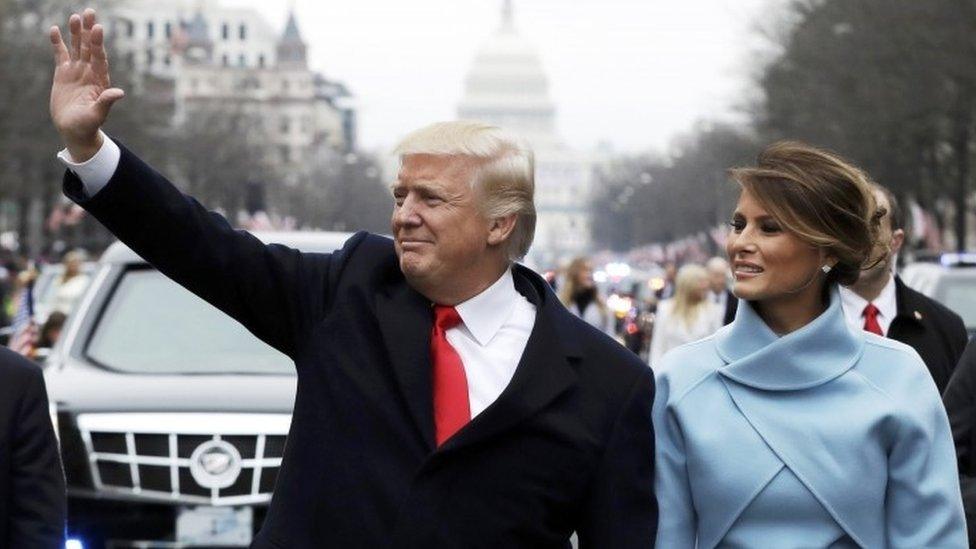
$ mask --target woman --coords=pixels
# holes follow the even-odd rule
[[[650,355],[650,364],[654,365],[667,351],[687,343],[699,340],[712,334],[721,326],[719,315],[713,303],[708,299],[709,287],[708,272],[702,267],[695,264],[689,264],[684,266],[677,272],[674,297],[659,303],[652,333]]]
[[[59,311],[67,315],[72,311],[75,303],[85,291],[90,282],[90,277],[82,271],[85,254],[80,251],[71,251],[64,255],[63,262],[64,273],[57,281],[56,292],[51,307],[52,311]]]
[[[570,264],[567,269],[565,282],[559,298],[568,309],[591,325],[608,334],[613,334],[612,317],[603,297],[598,293],[593,277],[593,268],[591,263],[586,257],[576,257]]]
[[[731,171],[741,190],[727,245],[740,307],[735,321],[714,336],[667,353],[658,365],[654,418],[656,437],[656,489],[660,512],[657,546],[670,548],[755,547],[795,548],[800,547],[966,547],[966,533],[949,425],[936,388],[919,356],[906,345],[847,327],[836,285],[851,284],[887,244],[878,242],[879,222],[885,211],[877,209],[864,174],[838,157],[800,143],[777,143],[759,156],[757,167]]]

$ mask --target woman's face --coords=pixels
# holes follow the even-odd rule
[[[704,300],[708,297],[709,287],[709,281],[707,278],[703,278],[699,280],[694,289],[694,298],[695,302],[699,302]]]
[[[588,262],[582,264],[576,275],[576,284],[581,289],[589,289],[594,286],[592,265]]]
[[[734,277],[733,291],[737,297],[752,301],[774,300],[808,292],[819,292],[822,285],[818,283],[821,268],[825,262],[822,252],[786,229],[763,208],[747,190],[742,191],[732,221],[732,226],[726,246]]]
[[[81,260],[76,258],[71,258],[64,261],[65,272],[68,277],[74,276],[80,272],[81,268]]]

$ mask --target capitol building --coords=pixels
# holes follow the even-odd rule
[[[536,50],[516,29],[512,0],[504,0],[500,26],[478,51],[464,83],[464,93],[457,110],[458,118],[484,121],[504,128],[527,140],[535,151],[536,169],[536,190],[535,199],[538,215],[535,240],[526,260],[528,264],[541,269],[556,267],[566,263],[574,256],[589,253],[591,246],[591,227],[589,207],[591,200],[594,160],[592,155],[570,149],[559,137],[556,127],[556,108],[549,94],[549,82]]]

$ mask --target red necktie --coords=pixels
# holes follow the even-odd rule
[[[454,307],[434,305],[435,320],[431,336],[430,345],[433,370],[433,389],[435,432],[437,446],[441,445],[467,423],[471,418],[467,381],[461,358],[446,337],[446,331],[460,324],[461,318]]]
[[[869,302],[864,309],[862,315],[865,319],[864,326],[864,330],[883,336],[882,330],[877,318],[880,311],[876,306]]]

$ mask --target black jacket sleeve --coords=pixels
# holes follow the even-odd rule
[[[41,372],[39,368],[23,359],[19,359],[27,368],[17,368],[27,372],[26,376],[16,376],[24,379],[22,397],[17,405],[11,438],[11,456],[8,529],[9,543],[6,547],[30,549],[37,548],[60,548],[64,546],[66,515],[65,481],[57,442],[50,417],[47,396]]]
[[[651,415],[655,389],[652,370],[648,369],[637,379],[614,427],[599,468],[593,481],[590,494],[584,505],[580,525],[577,529],[581,549],[620,549],[652,547],[656,538],[657,520],[657,502],[654,492],[654,435]]]
[[[956,451],[962,493],[970,539],[976,541],[976,345],[971,343],[966,348],[945,391],[943,398],[950,422]]]
[[[260,339],[292,358],[311,327],[326,314],[331,297],[330,292],[341,269],[343,255],[349,253],[367,234],[362,232],[350,239],[342,251],[334,254],[305,253],[280,245],[267,245],[245,231],[234,230],[223,216],[208,211],[194,199],[183,194],[165,178],[120,145],[122,153],[118,167],[107,185],[92,197],[86,195],[81,181],[69,170],[64,176],[64,193],[86,209],[117,237],[165,275],[241,323]]]

